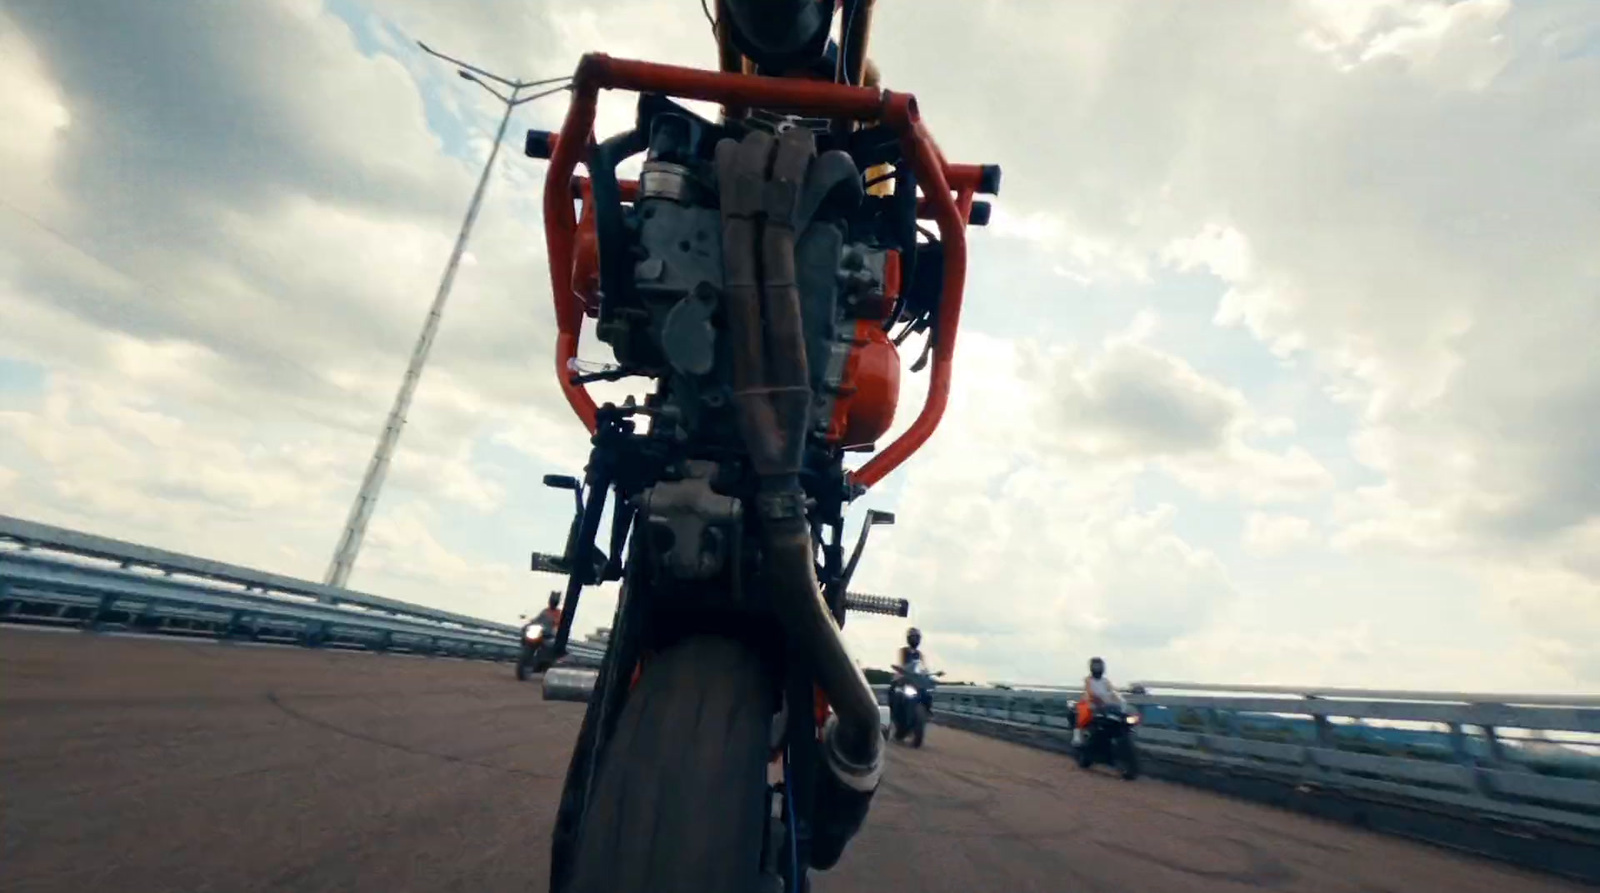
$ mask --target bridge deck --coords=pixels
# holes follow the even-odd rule
[[[155,890],[292,891],[523,891],[544,889],[554,802],[582,706],[542,702],[537,684],[516,685],[507,666],[437,659],[0,630],[0,872],[11,891]],[[865,829],[837,870],[816,877],[817,893],[884,891],[1120,891],[1201,893],[1263,889],[1308,893],[1407,890],[1502,893],[1588,889],[1436,849],[1155,781],[1123,782],[1108,773],[1083,773],[1059,756],[937,727],[921,752],[895,747],[890,771]]]

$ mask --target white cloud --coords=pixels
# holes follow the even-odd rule
[[[1575,665],[1578,678],[1589,679],[1600,677],[1600,657],[1593,644],[1600,640],[1600,582],[1596,581],[1594,548],[1600,541],[1591,528],[1586,550],[1579,560],[1588,563],[1586,568],[1563,567],[1556,561],[1517,565],[1500,562],[1491,563],[1485,570],[1490,600],[1521,625],[1534,648],[1544,653],[1547,660]]]
[[[1242,539],[1243,546],[1257,554],[1271,555],[1311,541],[1314,526],[1307,518],[1290,515],[1276,515],[1253,511],[1247,516]]]
[[[1003,162],[1009,183],[1050,184],[1049,188],[1010,189],[1003,203],[1044,233],[1052,216],[1077,237],[1221,279],[1227,290],[1215,317],[1222,326],[1243,328],[1283,358],[1294,356],[1358,422],[1352,450],[1380,481],[1341,490],[1331,542],[1341,548],[1417,550],[1443,565],[1488,573],[1474,556],[1490,553],[1513,565],[1544,559],[1544,544],[1600,515],[1600,494],[1590,480],[1600,457],[1592,420],[1600,410],[1600,365],[1588,343],[1600,320],[1593,246],[1600,238],[1600,211],[1581,200],[1600,151],[1600,134],[1586,124],[1600,113],[1600,59],[1592,51],[1596,18],[1591,3],[1377,2],[1210,6],[1101,16],[1068,3],[1022,25],[975,6],[919,7],[916,19],[879,15],[920,52],[956,54],[960,45],[1007,45],[1008,71],[1060,72],[1063,77],[1014,79],[998,70],[916,68],[912,50],[884,49],[886,70],[905,73],[950,156]],[[1005,125],[1013,107],[1049,108],[1051,114],[1023,132]],[[1565,610],[1598,610],[1552,596]],[[1186,482],[1212,491],[1192,472]]]
[[[346,27],[314,3],[228,12],[247,19],[236,29],[201,30],[184,75],[191,116],[170,122],[168,143],[152,146],[143,137],[146,120],[175,114],[170,100],[121,83],[102,96],[103,77],[81,50],[116,30],[105,22],[57,18],[62,9],[21,9],[20,29],[0,32],[25,49],[5,59],[42,60],[6,99],[20,109],[62,107],[73,126],[62,129],[59,115],[19,119],[35,136],[53,134],[48,163],[61,187],[53,218],[9,219],[0,259],[0,351],[48,370],[44,392],[0,410],[0,461],[19,470],[8,484],[7,511],[307,577],[320,577],[443,264],[472,172],[440,155],[422,117],[417,88],[392,61],[357,54]],[[487,203],[475,251],[493,259],[493,279],[463,269],[448,320],[420,389],[371,534],[376,545],[354,581],[425,602],[481,606],[489,616],[507,617],[506,583],[492,572],[442,592],[436,580],[482,557],[425,548],[416,517],[438,524],[441,509],[494,514],[506,499],[504,473],[475,461],[473,443],[557,400],[548,377],[506,375],[504,358],[551,339],[542,317],[522,312],[524,280],[541,275],[536,224],[510,215],[515,200]],[[251,72],[260,54],[225,47],[233,33],[255,33],[263,47],[294,44],[289,67],[271,78]],[[391,513],[410,522],[413,573],[384,576],[384,543],[393,540]],[[245,122],[272,121],[271,134],[241,134],[204,118],[230,102]],[[167,27],[134,14],[120,21],[130,35]],[[509,554],[488,568],[503,575],[525,565]],[[276,144],[279,151],[264,161],[251,137]],[[315,160],[292,170],[272,163],[296,155]],[[100,46],[114,59],[132,45],[114,40]],[[480,602],[478,587],[494,584],[503,597]],[[207,181],[218,165],[233,166],[219,184]],[[116,165],[122,178],[101,189]],[[157,68],[146,80],[177,76]]]
[[[72,116],[60,92],[49,78],[44,60],[16,27],[4,11],[0,11],[0,123],[0,185],[4,185],[0,198],[13,214],[47,210],[54,197],[50,184],[53,165],[65,130],[72,124]]]
[[[1599,211],[1587,200],[1600,147],[1600,57],[1578,51],[1596,32],[1587,2],[1379,0],[1129,8],[1094,2],[1051,4],[1025,19],[989,3],[880,4],[874,54],[893,88],[913,90],[949,158],[1003,164],[1007,186],[971,264],[998,287],[989,306],[1049,307],[1039,330],[1074,333],[1055,344],[963,332],[949,417],[932,443],[890,484],[901,523],[881,537],[861,582],[913,598],[934,652],[969,673],[1063,679],[1094,649],[1122,666],[1193,675],[1443,685],[1513,653],[1503,685],[1577,686],[1600,678],[1586,647],[1600,612],[1600,488],[1600,362],[1589,343],[1600,324]],[[42,394],[0,391],[0,493],[21,513],[302,575],[319,576],[429,302],[494,122],[492,104],[407,43],[417,38],[510,75],[564,74],[587,49],[704,66],[714,49],[697,9],[658,0],[603,0],[572,7],[493,1],[453,10],[417,0],[373,0],[365,25],[380,51],[366,56],[348,24],[312,0],[207,7],[101,4],[17,3],[0,20],[0,224],[0,356],[48,371]],[[550,377],[551,327],[538,194],[543,172],[508,141],[409,421],[357,581],[397,596],[512,613],[544,584],[520,576],[527,548],[561,540],[561,505],[528,514],[539,470],[576,472],[586,444]],[[1349,568],[1343,591],[1384,591],[1376,557],[1397,553],[1478,585],[1460,598],[1503,623],[1454,647],[1364,619],[1314,575]],[[1267,597],[1252,558],[1291,548],[1306,572]],[[857,619],[848,631],[870,663],[899,640],[900,624]],[[989,270],[983,248],[1027,244],[1030,266]],[[907,379],[895,433],[910,425],[926,378]],[[632,116],[628,97],[603,102],[600,130],[616,130]],[[519,113],[518,126],[555,126],[560,101]],[[1321,391],[1350,417],[1272,395]],[[1189,311],[1219,325],[1162,341]],[[1176,278],[1221,283],[1191,307]],[[1237,357],[1249,337],[1280,359]],[[1324,636],[1304,634],[1313,601]],[[981,65],[972,46],[1007,47]],[[604,594],[584,614],[607,623]]]
[[[1306,43],[1340,61],[1340,70],[1348,72],[1362,65],[1394,60],[1406,65],[1414,73],[1441,86],[1483,89],[1508,61],[1499,25],[1513,7],[1509,0],[1465,0],[1459,3],[1436,0],[1381,0],[1374,2],[1329,2],[1325,0],[1312,0],[1303,4],[1312,21],[1305,35]]]
[[[1207,415],[1164,411],[1198,395],[1202,405],[1220,389],[1190,370],[1179,375],[1157,351],[1134,370],[1155,370],[1130,400],[1122,391],[1063,387],[1061,381],[1098,382],[1097,362],[973,334],[958,344],[958,374],[941,431],[904,471],[906,491],[897,506],[898,522],[863,565],[861,586],[911,598],[914,620],[927,632],[930,654],[960,672],[1039,679],[1076,671],[1062,656],[1093,648],[1161,650],[1185,631],[1204,624],[1235,590],[1219,557],[1174,533],[1175,510],[1166,504],[1141,509],[1133,491],[1139,478],[1165,454],[1204,455],[1226,451],[1232,417],[1249,415],[1243,400],[1221,399],[1228,411]],[[890,653],[899,630],[867,619],[847,628],[867,659]],[[1074,412],[1056,413],[1064,393]]]
[[[1047,350],[1025,344],[1018,355],[1022,374],[1040,386],[1040,409],[1048,423],[1048,437],[1054,450],[1087,461],[1152,462],[1189,487],[1210,497],[1233,492],[1257,503],[1303,500],[1330,489],[1333,476],[1306,450],[1296,445],[1277,453],[1254,445],[1255,438],[1281,435],[1293,420],[1261,417],[1238,391],[1200,374],[1184,359],[1144,343],[1157,324],[1154,314],[1141,312],[1128,331],[1108,338],[1099,354],[1086,358],[1071,350]]]

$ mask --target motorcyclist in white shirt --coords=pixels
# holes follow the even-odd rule
[[[1090,676],[1085,677],[1083,693],[1078,702],[1077,709],[1077,721],[1074,729],[1072,741],[1074,748],[1082,743],[1083,731],[1092,719],[1094,708],[1104,704],[1124,704],[1123,699],[1105,675],[1105,661],[1099,657],[1092,657],[1089,663]]]
[[[910,627],[906,635],[906,644],[899,649],[897,656],[897,662],[891,665],[894,672],[890,689],[890,703],[891,715],[899,715],[898,695],[908,669],[914,661],[920,660],[922,656],[920,650],[921,634],[918,628]]]

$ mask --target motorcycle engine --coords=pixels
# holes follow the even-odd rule
[[[621,231],[586,242],[581,234],[574,281],[587,311],[597,318],[597,336],[610,345],[619,365],[664,377],[655,425],[666,419],[680,426],[687,439],[727,444],[737,437],[731,397],[731,355],[719,332],[724,324],[718,298],[723,282],[719,188],[711,159],[721,130],[687,113],[654,114],[634,205],[624,208]],[[892,426],[899,395],[900,360],[884,326],[894,312],[901,287],[899,253],[868,236],[852,238],[850,216],[862,203],[861,172],[844,152],[829,152],[815,160],[805,188],[823,191],[812,215],[797,231],[795,256],[812,392],[810,440],[828,451],[872,445]],[[621,287],[607,291],[601,286],[609,263]],[[595,225],[587,201],[580,227]],[[598,260],[587,254],[586,244],[596,245]]]

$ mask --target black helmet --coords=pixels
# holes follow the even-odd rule
[[[1103,675],[1105,668],[1105,661],[1101,658],[1097,656],[1091,658],[1089,662],[1089,667],[1091,675],[1095,678],[1099,678]]]
[[[915,648],[919,646],[921,639],[921,632],[917,627],[912,627],[907,630],[906,641],[910,647]]]
[[[555,610],[559,605],[561,596],[561,592],[552,592],[550,594],[548,600],[548,607]]]

